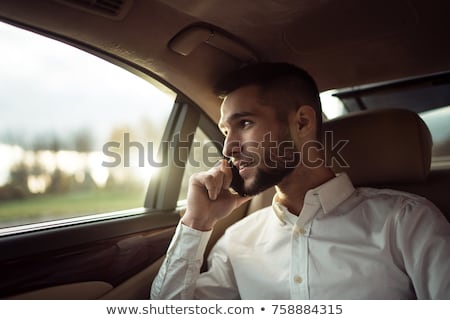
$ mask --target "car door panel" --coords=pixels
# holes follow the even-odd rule
[[[165,212],[161,214],[147,214],[127,220],[119,221],[127,233],[93,240],[83,240],[82,235],[87,233],[86,227],[78,226],[39,232],[21,237],[17,235],[15,241],[8,242],[0,240],[0,249],[5,253],[16,250],[16,254],[5,254],[1,260],[1,277],[0,290],[2,298],[13,296],[18,298],[35,297],[54,297],[66,291],[59,286],[78,284],[78,291],[86,290],[84,297],[81,293],[76,296],[87,299],[92,298],[92,290],[88,289],[87,282],[101,282],[112,287],[117,286],[154,263],[164,255],[175,229],[179,216],[176,212],[169,213]],[[115,232],[118,226],[118,221],[105,221],[89,228],[94,233],[101,228],[105,234],[108,229]],[[33,243],[33,250],[28,254],[17,253],[20,248],[29,245]],[[53,242],[61,244],[56,249],[49,249],[47,244],[50,238]],[[78,243],[73,245],[73,241],[69,241],[66,247],[64,243],[66,237],[75,237]],[[141,226],[130,232],[129,225]],[[100,296],[107,292],[103,290],[95,290]],[[148,278],[146,286],[150,287],[152,279]],[[60,296],[60,298],[69,298],[73,295],[70,293],[66,296]],[[40,251],[35,250],[40,247]]]

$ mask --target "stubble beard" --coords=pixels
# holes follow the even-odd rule
[[[243,188],[246,195],[253,196],[258,194],[278,184],[286,177],[293,172],[300,162],[300,154],[292,141],[291,135],[287,132],[280,141],[286,141],[290,145],[289,149],[285,147],[281,148],[271,149],[265,148],[263,155],[264,157],[263,162],[263,166],[256,167],[256,168],[253,180],[249,186],[245,185],[245,181]]]

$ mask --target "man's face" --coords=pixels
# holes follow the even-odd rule
[[[275,107],[266,105],[261,100],[258,86],[246,86],[234,91],[227,96],[222,105],[219,126],[226,137],[224,143],[223,154],[232,159],[233,163],[238,169],[244,183],[243,190],[248,195],[255,195],[277,184],[295,168],[299,162],[299,155],[295,147],[290,134],[288,121],[282,122],[278,119],[289,118],[277,115]]]

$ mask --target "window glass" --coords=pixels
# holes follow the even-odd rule
[[[450,161],[450,125],[449,127],[450,119],[450,106],[443,107],[433,110],[420,113],[420,115],[425,122],[429,128],[433,138],[433,147],[432,151],[433,161]]]
[[[450,127],[448,124],[450,120],[450,105],[418,113],[429,127],[433,139],[433,147],[432,152],[433,162],[450,162]],[[333,96],[334,90],[320,93],[323,113],[327,119],[332,119],[338,117],[347,113],[345,106],[339,98]],[[419,93],[409,90],[406,95],[403,91],[396,93],[390,93],[392,96],[397,95],[393,102],[398,103],[392,107],[404,107],[406,103],[401,99],[402,95],[410,98],[412,94],[419,95],[424,92],[416,89]],[[422,110],[427,110],[435,106],[424,105],[422,100],[415,99],[416,105],[408,104],[411,110],[415,111],[415,109]],[[441,100],[438,94],[442,94],[442,92],[433,87],[433,95],[424,96],[436,104],[445,100],[444,96]],[[372,103],[370,108],[375,108],[376,105],[382,105],[379,101],[390,101],[387,95],[383,95],[382,98],[378,98],[377,103]],[[405,104],[400,106],[399,101]]]
[[[147,186],[153,171],[146,160],[149,153],[156,152],[176,95],[166,88],[156,87],[139,77],[97,57],[62,43],[0,22],[0,41],[2,49],[0,53],[0,165],[0,227],[13,226],[56,219],[142,207]]]
[[[327,119],[332,119],[340,116],[345,114],[346,110],[341,100],[332,94],[336,91],[334,90],[331,90],[320,93],[320,97],[322,106],[322,111],[326,118]]]
[[[188,184],[190,176],[194,173],[198,172],[205,171],[214,166],[219,160],[223,158],[221,152],[222,151],[217,148],[217,144],[214,144],[212,140],[208,137],[202,129],[198,128],[197,129],[194,136],[194,140],[191,148],[187,164],[186,165],[183,177],[182,182],[180,193],[178,199],[180,200],[179,204],[182,204],[182,200],[186,200],[187,196]]]

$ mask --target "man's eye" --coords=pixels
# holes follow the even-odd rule
[[[244,128],[250,125],[251,123],[251,121],[247,120],[242,120],[241,123],[241,127]]]

